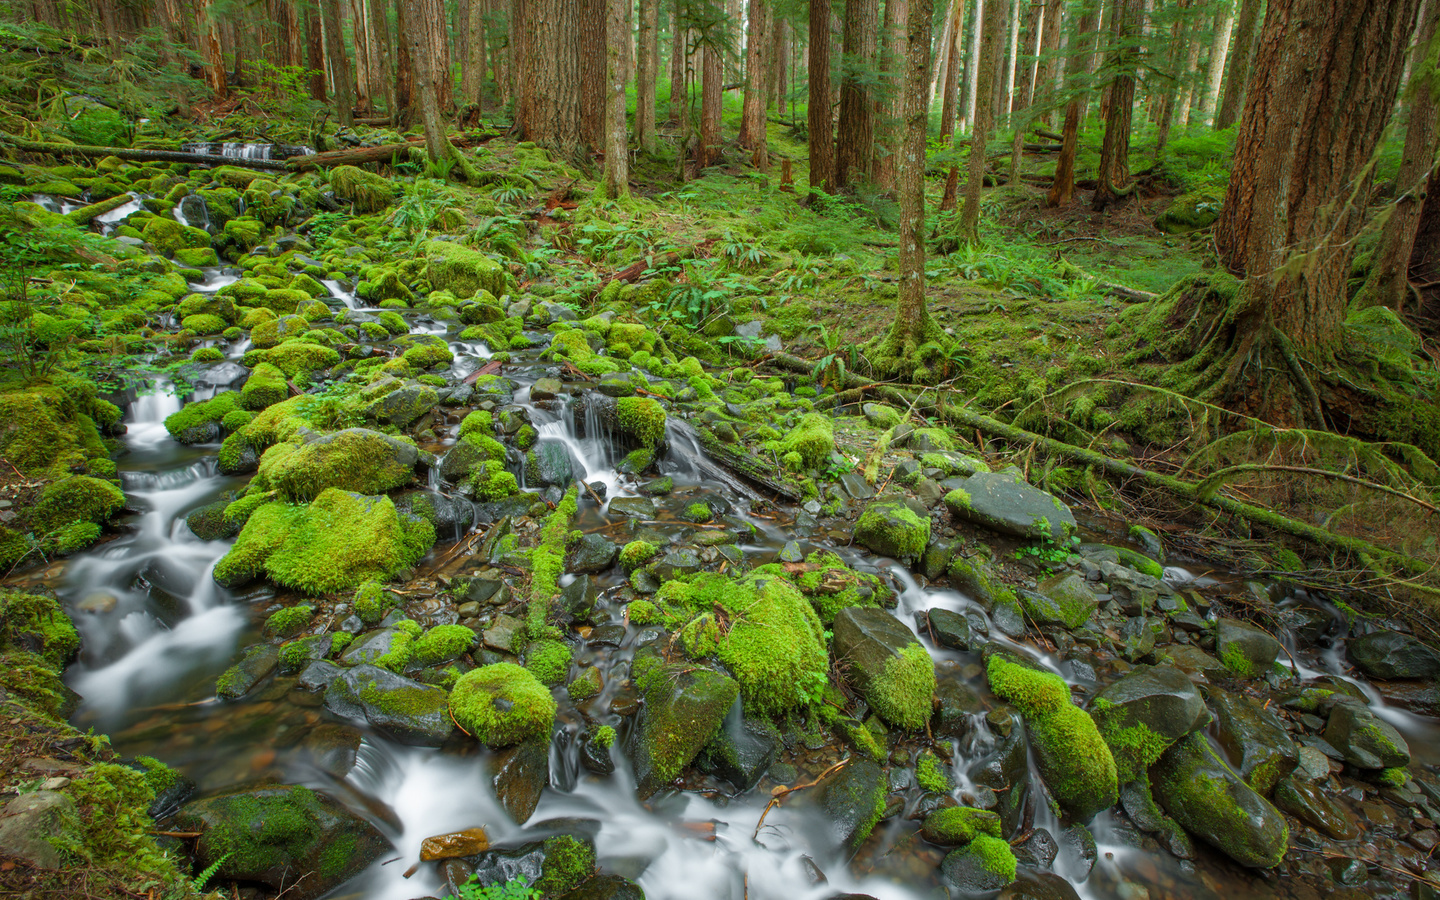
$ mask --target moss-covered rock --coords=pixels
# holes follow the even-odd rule
[[[869,504],[856,523],[854,537],[857,542],[879,554],[904,561],[917,560],[923,554],[930,537],[931,525],[929,518],[916,513],[902,500],[880,499]]]
[[[1142,664],[1095,696],[1089,712],[1115,759],[1119,778],[1123,784],[1144,778],[1147,770],[1171,744],[1202,725],[1206,719],[1205,704],[1192,682],[1183,672],[1170,666],[1153,667]]]
[[[902,728],[922,729],[931,716],[936,680],[933,660],[911,631],[887,611],[875,608],[851,607],[840,611],[835,618],[832,651],[837,662],[844,670],[847,681],[854,685],[883,719]]]
[[[867,839],[884,812],[887,790],[887,783],[884,771],[877,763],[865,758],[856,758],[824,779],[815,787],[815,801],[829,820],[833,837],[838,845],[849,853],[854,853]]]
[[[311,900],[325,894],[365,868],[392,845],[375,827],[333,800],[304,787],[272,786],[234,791],[188,803],[176,817],[175,828],[201,833],[196,849],[198,866],[218,865],[216,878],[262,883],[297,900]]]
[[[835,444],[832,421],[826,416],[820,413],[809,413],[802,417],[799,423],[782,438],[779,444],[779,454],[798,453],[805,469],[813,469],[821,467],[835,450]]]
[[[409,484],[413,479],[419,451],[413,444],[368,429],[352,428],[310,438],[303,442],[278,444],[266,450],[259,463],[259,473],[272,488],[279,491],[283,498],[292,501],[309,501],[329,487],[364,494],[378,494]]]
[[[1177,197],[1155,218],[1155,225],[1161,231],[1167,234],[1180,234],[1208,227],[1217,220],[1222,206],[1223,197],[1214,190],[1209,189],[1188,193]]]
[[[336,197],[351,202],[356,212],[363,213],[377,212],[389,206],[395,199],[395,186],[387,179],[352,166],[338,166],[329,171],[329,184]]]
[[[221,422],[227,414],[239,408],[240,394],[228,391],[216,395],[211,400],[190,403],[165,419],[164,424],[171,437],[182,444],[208,443],[219,440],[222,435]]]
[[[655,447],[664,439],[667,418],[664,408],[654,398],[624,397],[616,401],[616,422],[619,430],[630,439],[642,447],[651,448]]]
[[[156,216],[151,218],[142,230],[142,237],[164,255],[171,255],[181,248],[210,248],[211,238],[204,230],[180,224],[173,219]]]
[[[29,523],[38,536],[54,532],[78,522],[100,524],[107,521],[125,505],[125,497],[120,488],[110,482],[88,476],[72,476],[46,485],[38,501],[28,514]]]
[[[532,737],[548,735],[553,726],[557,705],[549,690],[529,670],[510,663],[497,663],[476,669],[461,676],[450,695],[450,710],[458,724],[477,740],[493,748],[512,746]]]
[[[36,386],[23,390],[0,393],[0,454],[25,475],[60,479],[74,470],[82,470],[90,459],[108,456],[94,421],[74,398],[57,386]]]
[[[1017,860],[1008,843],[1001,838],[987,834],[980,834],[965,846],[946,855],[941,864],[941,882],[959,896],[990,894],[1013,882],[1016,878]]]
[[[384,580],[418,561],[435,541],[433,525],[417,517],[401,516],[388,497],[372,497],[332,488],[322,491],[309,506],[270,502],[251,513],[232,550],[215,565],[214,577],[223,587],[239,586],[264,573],[277,583],[311,594],[347,590],[369,580]]]
[[[1197,731],[1170,747],[1151,768],[1150,775],[1155,797],[1164,811],[1191,834],[1203,840],[1242,865],[1254,867],[1274,867],[1282,861],[1288,845],[1288,827],[1283,816],[1230,769],[1216,753],[1205,736]]]
[[[936,810],[924,818],[921,827],[921,834],[927,841],[944,846],[954,846],[966,844],[983,834],[998,838],[1002,837],[1000,816],[995,811],[955,806]]]
[[[361,664],[348,669],[330,683],[325,692],[325,707],[341,717],[361,720],[399,742],[417,746],[440,746],[454,734],[455,728],[449,713],[447,693],[443,688],[420,683],[375,665]]]
[[[271,364],[262,362],[256,365],[242,388],[240,404],[246,410],[258,411],[289,398],[289,388],[285,373]]]
[[[691,763],[719,729],[739,694],[739,685],[729,677],[709,669],[688,665],[659,665],[651,667],[636,679],[645,699],[639,724],[632,733],[630,753],[636,776],[638,796],[645,798],[669,784]]]
[[[471,298],[481,291],[487,291],[496,298],[508,293],[508,278],[503,266],[483,253],[451,242],[432,240],[423,245],[428,260],[427,277],[435,290],[448,291],[458,298]]]
[[[1026,722],[1039,771],[1057,802],[1068,815],[1082,821],[1113,805],[1118,798],[1118,778],[1114,758],[1092,719],[1072,703],[1068,686],[1058,675],[1038,669],[1002,652],[995,652],[987,662],[987,676],[991,689],[998,697],[1011,703],[1020,711]]]

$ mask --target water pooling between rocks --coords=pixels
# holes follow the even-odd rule
[[[565,833],[593,840],[602,871],[635,880],[650,897],[827,897],[848,892],[883,898],[933,897],[944,883],[986,889],[986,876],[929,814],[954,800],[994,813],[980,826],[1013,841],[1023,887],[1033,897],[1307,896],[1335,883],[1377,896],[1410,896],[1407,868],[1421,867],[1435,836],[1435,729],[1437,661],[1399,636],[1344,637],[1344,617],[1323,599],[1282,588],[1196,580],[1180,567],[1163,571],[1128,547],[1084,546],[1072,566],[1008,593],[984,565],[965,563],[964,535],[1008,551],[1004,537],[959,524],[965,511],[1001,530],[1007,521],[983,504],[1013,487],[977,476],[937,504],[871,501],[854,478],[806,505],[782,502],[707,458],[691,426],[671,415],[652,475],[613,425],[613,400],[532,351],[515,353],[478,397],[464,386],[491,359],[490,347],[441,322],[406,311],[407,331],[443,343],[456,357],[418,419],[431,423],[412,464],[426,474],[396,495],[403,505],[430,504],[439,541],[403,578],[402,609],[423,625],[470,624],[484,636],[472,653],[481,664],[506,660],[525,619],[522,544],[535,537],[534,496],[473,502],[452,489],[466,470],[447,471],[464,411],[488,400],[510,474],[553,504],[578,479],[575,543],[560,581],[572,653],[551,742],[483,751],[438,714],[399,721],[304,687],[326,684],[331,633],[357,633],[348,662],[373,640],[378,656],[398,632],[360,623],[347,593],[335,594],[288,644],[304,651],[296,667],[261,623],[298,597],[260,581],[227,591],[211,575],[233,539],[201,539],[186,519],[244,485],[246,476],[222,474],[218,443],[176,444],[163,421],[182,407],[169,386],[129,402],[121,478],[135,514],[127,534],[48,570],[84,637],[84,655],[68,676],[85,701],[76,721],[107,730],[122,754],[158,756],[194,782],[199,798],[265,782],[305,786],[351,810],[359,843],[393,843],[334,895],[397,899],[444,894],[458,866],[425,863],[407,880],[424,838],[484,825],[491,845],[519,846]],[[815,576],[810,602],[862,585],[882,610],[826,613],[848,664],[917,644],[935,661],[937,707],[925,728],[899,729],[907,710],[852,670],[850,706],[823,726],[783,712],[772,732],[730,710],[723,726],[738,751],[728,758],[708,750],[680,773],[686,792],[632,762],[640,723],[660,698],[634,670],[676,640],[657,624],[637,624],[635,611],[668,579],[700,570],[735,572],[775,562]],[[1071,695],[1098,718],[1118,768],[1113,787],[1061,787],[1075,767]],[[213,342],[228,359],[189,371],[194,402],[244,385],[246,338]],[[978,470],[921,434],[895,453],[896,466]],[[1188,799],[1185,789],[1205,779],[1253,814],[1249,832]],[[328,279],[326,304],[353,324],[378,322],[382,312]],[[886,522],[854,521],[863,508],[906,520],[928,516],[931,540],[914,548]],[[639,539],[659,548],[648,569],[629,579],[615,551]],[[766,812],[771,787],[808,783],[848,755],[850,764]],[[1206,844],[1254,864],[1289,846],[1277,875],[1239,869]],[[539,851],[475,860],[508,873],[538,866]],[[1234,619],[1258,608],[1279,616],[1279,641]],[[377,404],[367,424],[400,421],[415,404]],[[238,276],[210,267],[194,291],[215,294]],[[863,578],[855,583],[840,565],[804,567],[815,550],[830,550]],[[914,569],[849,544],[857,530],[870,546],[914,559]],[[1134,783],[1148,767],[1159,808]],[[602,724],[619,732],[607,754],[597,743]],[[1408,762],[1413,781],[1380,777]],[[612,379],[601,383],[612,393],[635,393]],[[205,811],[203,798],[181,820]]]

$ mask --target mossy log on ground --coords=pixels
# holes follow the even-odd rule
[[[789,500],[798,502],[802,497],[802,491],[798,484],[785,479],[779,472],[778,468],[725,443],[706,429],[697,427],[695,431],[697,441],[710,457],[721,466],[746,480],[759,485]]]
[[[286,171],[290,168],[285,161],[215,156],[178,151],[148,150],[41,142],[25,140],[10,135],[0,134],[0,142],[12,146],[21,151],[59,156],[77,156],[99,159],[109,157],[138,162],[177,162],[203,166],[225,165],[273,171]]]
[[[1428,563],[1351,536],[1337,534],[1278,513],[1217,493],[1206,496],[1197,484],[1142,468],[1087,448],[1075,446],[1010,425],[971,410],[949,406],[941,408],[914,395],[853,374],[846,377],[845,385],[854,389],[866,388],[869,396],[877,396],[890,402],[925,410],[956,425],[978,430],[988,435],[1021,446],[1030,445],[1049,455],[1065,457],[1099,469],[1126,481],[1136,481],[1165,491],[1187,502],[1209,507],[1258,525],[1295,536],[1324,547],[1351,553],[1367,565],[1380,561],[1414,575],[1425,575],[1434,568]],[[790,370],[809,373],[814,366],[809,361],[783,353],[771,354],[770,361]],[[1411,583],[1413,587],[1435,593],[1430,589]]]

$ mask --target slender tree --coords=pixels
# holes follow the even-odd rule
[[[979,222],[980,202],[986,166],[986,150],[989,138],[994,128],[996,95],[995,87],[1000,76],[1000,60],[1005,37],[1005,5],[995,0],[988,0],[983,9],[981,51],[977,74],[977,103],[971,140],[964,197],[958,227],[957,240],[966,246],[979,243]]]
[[[1073,197],[1076,155],[1078,151],[1078,135],[1081,116],[1088,102],[1087,87],[1092,73],[1094,54],[1092,49],[1098,16],[1095,2],[1083,6],[1074,41],[1074,55],[1067,67],[1067,89],[1070,95],[1062,131],[1062,143],[1051,188],[1047,195],[1047,206],[1056,207],[1070,203]]]
[[[686,29],[682,24],[680,13],[683,0],[675,0],[671,13],[671,35],[669,117],[672,122],[680,122],[683,116],[687,116],[686,79],[688,48]]]
[[[926,89],[930,73],[931,22],[934,0],[911,0],[909,8],[905,81],[904,134],[898,169],[900,283],[895,319],[883,336],[877,335],[865,348],[866,357],[880,374],[925,377],[923,356],[926,345],[945,341],[945,334],[929,315],[925,294],[925,243],[924,177],[929,95]]]
[[[1102,211],[1109,205],[1127,196],[1133,191],[1128,162],[1136,78],[1137,53],[1136,38],[1141,26],[1141,3],[1137,0],[1117,0],[1113,9],[1112,30],[1113,47],[1109,64],[1113,76],[1109,85],[1109,101],[1102,144],[1096,188],[1092,200],[1092,209]]]
[[[1201,120],[1206,124],[1213,124],[1214,113],[1218,104],[1233,25],[1235,20],[1233,0],[1220,0],[1214,36],[1206,71],[1205,89],[1202,95],[1199,113]]]
[[[1232,127],[1239,118],[1254,54],[1264,0],[1242,0],[1235,30],[1234,50],[1230,54],[1222,99],[1214,122],[1216,130]]]
[[[841,70],[842,74],[836,160],[835,184],[838,190],[868,179],[868,168],[873,152],[875,123],[874,76],[878,38],[878,0],[846,0]]]
[[[460,105],[472,105],[479,109],[483,108],[486,65],[485,5],[481,0],[468,0],[466,12],[466,28],[467,42],[465,48],[465,64],[462,70],[461,83],[462,100]]]
[[[883,29],[885,44],[882,91],[877,119],[877,138],[873,170],[875,187],[882,192],[893,192],[896,188],[898,155],[903,138],[904,82],[907,59],[909,0],[886,0]]]
[[[322,28],[317,10],[308,6],[304,12],[305,32],[306,65],[310,72],[308,83],[311,98],[321,103],[326,102],[327,98]]]
[[[636,65],[636,97],[635,130],[639,146],[642,151],[653,154],[657,150],[656,90],[658,62],[658,0],[640,0],[638,16],[638,43]]]
[[[722,47],[715,42],[719,35],[713,33],[706,35],[702,49],[700,143],[696,166],[702,170],[720,162],[722,155],[722,139],[721,122],[725,55]]]
[[[1025,54],[1017,71],[1017,81],[1013,104],[1013,116],[1014,132],[1012,138],[1010,174],[1011,183],[1017,183],[1022,167],[1024,138],[1026,127],[1033,114],[1031,107],[1034,101],[1034,88],[1037,83],[1039,56],[1042,34],[1042,16],[1046,10],[1042,0],[1031,0],[1025,12],[1022,38],[1024,45]]]
[[[752,163],[762,171],[768,168],[768,153],[766,127],[766,86],[767,75],[766,52],[770,46],[770,5],[768,0],[749,0],[749,10],[746,49],[745,90],[739,136],[739,143],[741,147],[752,151]]]
[[[443,0],[404,0],[406,29],[401,38],[408,44],[411,63],[415,74],[416,99],[424,131],[427,154],[432,162],[451,158],[455,152],[448,139],[448,129],[441,112],[437,87],[439,76],[435,49],[430,39],[428,23],[438,16],[443,28],[444,12]]]
[[[628,139],[626,123],[626,72],[624,47],[629,42],[629,31],[625,11],[629,0],[607,0],[607,84],[605,118],[604,166],[601,189],[605,196],[618,199],[629,195],[628,172]]]
[[[961,58],[964,42],[965,0],[953,0],[951,18],[945,37],[940,44],[937,56],[945,60],[940,76],[941,107],[940,138],[947,139],[953,136],[959,116]]]
[[[1198,28],[1193,20],[1194,0],[1181,0],[1180,9],[1192,12],[1189,17],[1190,32],[1189,39],[1183,43],[1186,49],[1183,66],[1178,73],[1179,89],[1175,102],[1174,114],[1177,126],[1182,129],[1188,127],[1192,109],[1192,98],[1194,97],[1199,59],[1203,44],[1196,32]]]
[[[834,188],[834,152],[830,78],[831,12],[828,0],[809,0],[808,128],[809,180],[811,188],[829,192]]]

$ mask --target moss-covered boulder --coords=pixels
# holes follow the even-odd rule
[[[390,205],[395,200],[395,187],[390,180],[352,166],[338,166],[329,171],[329,184],[336,197],[351,202],[358,213],[370,213],[379,211]]]
[[[1107,687],[1090,704],[1090,714],[1114,756],[1120,781],[1127,782],[1142,779],[1148,769],[1170,745],[1204,724],[1208,717],[1204,702],[1195,686],[1183,672],[1171,666],[1154,667],[1141,665]]]
[[[364,494],[378,494],[407,485],[413,480],[419,451],[413,444],[368,429],[352,428],[313,437],[298,442],[278,444],[266,450],[259,463],[259,473],[269,485],[289,501],[309,501],[329,487]]]
[[[637,794],[643,799],[667,786],[691,763],[719,729],[739,695],[739,686],[733,679],[713,670],[692,665],[652,665],[636,680],[645,700],[638,726],[633,730],[629,750],[635,773]]]
[[[164,255],[171,255],[181,248],[210,248],[211,238],[204,230],[184,225],[172,219],[155,216],[151,218],[142,230],[142,237]]]
[[[206,541],[228,539],[238,534],[239,530],[238,526],[224,520],[224,512],[230,501],[218,500],[200,507],[186,515],[186,525],[196,537]]]
[[[247,410],[258,411],[289,398],[289,388],[285,373],[271,364],[262,362],[255,366],[241,391],[240,406]]]
[[[297,315],[286,315],[257,324],[253,327],[250,335],[252,343],[256,348],[267,349],[277,345],[287,338],[302,334],[309,329],[308,321]]]
[[[799,423],[780,440],[778,451],[782,457],[792,453],[798,454],[804,469],[814,469],[824,465],[835,448],[833,424],[830,418],[820,413],[809,413],[802,417]]]
[[[458,678],[450,697],[450,711],[459,725],[475,739],[492,748],[508,747],[537,736],[548,736],[553,727],[557,705],[549,690],[528,670],[512,663],[496,663],[473,670]]]
[[[103,524],[124,507],[125,497],[120,488],[110,482],[88,476],[72,476],[47,485],[27,517],[32,528],[39,536],[79,523]]]
[[[435,531],[428,521],[412,516],[401,516],[389,498],[370,496],[329,488],[320,493],[308,506],[269,501],[252,512],[230,552],[214,566],[214,579],[224,587],[238,587],[263,574],[282,585],[313,594],[351,589],[370,579],[384,581],[421,559],[435,541]]]
[[[1217,220],[1223,203],[1223,197],[1213,190],[1203,190],[1185,194],[1177,197],[1156,217],[1155,224],[1158,229],[1167,234],[1180,234],[1208,227]]]
[[[833,631],[832,651],[848,682],[854,685],[883,719],[902,728],[916,730],[923,728],[931,716],[936,679],[933,660],[911,631],[886,610],[853,606],[836,614]]]
[[[0,393],[0,454],[24,474],[38,477],[59,478],[87,465],[89,459],[107,456],[95,421],[72,396],[56,386],[39,386],[23,390]]]
[[[989,895],[1016,880],[1017,860],[1009,844],[997,836],[981,834],[962,848],[950,852],[941,862],[941,882],[957,896]]]
[[[645,448],[655,448],[664,440],[667,418],[664,408],[654,398],[630,397],[617,399],[615,407],[615,417],[618,430],[636,445]]]
[[[336,715],[365,722],[395,740],[410,745],[439,747],[457,732],[449,713],[449,697],[443,688],[420,683],[375,665],[358,665],[345,671],[331,682],[325,693],[325,707]]]
[[[382,853],[392,848],[390,842],[372,825],[334,800],[307,788],[277,785],[225,793],[186,804],[173,820],[175,829],[201,833],[196,846],[197,866],[219,865],[215,878],[264,884],[297,900],[312,900],[325,894],[364,869]]]
[[[1082,575],[1076,572],[1063,572],[1040,580],[1037,592],[1025,591],[1020,595],[1028,617],[1038,625],[1061,625],[1072,630],[1080,627],[1090,618],[1098,604],[1097,598]]]
[[[936,810],[925,817],[921,826],[921,834],[927,841],[943,846],[954,846],[966,844],[983,834],[998,838],[1002,836],[1000,816],[995,811],[956,806]]]
[[[858,543],[881,555],[908,562],[916,560],[923,554],[930,537],[931,525],[929,518],[912,510],[903,499],[880,499],[869,504],[859,518],[855,526],[854,537]]]
[[[868,837],[884,812],[888,785],[884,770],[877,764],[868,758],[852,758],[848,764],[826,776],[815,789],[814,801],[826,815],[836,845],[849,853],[854,853]]]
[[[226,415],[240,408],[238,393],[227,391],[205,401],[191,402],[165,419],[164,426],[173,439],[182,444],[192,444],[207,443],[219,440],[223,432],[221,424]]]
[[[1071,702],[1069,688],[1061,677],[1002,652],[994,652],[987,661],[987,676],[992,693],[1015,706],[1025,719],[1039,771],[1054,798],[1067,815],[1083,822],[1116,803],[1118,797],[1118,779],[1115,761],[1093,720]]]
[[[1246,678],[1260,677],[1270,670],[1282,648],[1278,640],[1265,631],[1248,623],[1232,619],[1219,619],[1216,628],[1216,649],[1219,660],[1235,675]]]
[[[1288,845],[1288,827],[1282,814],[1241,779],[1217,754],[1204,734],[1196,732],[1174,744],[1149,770],[1155,797],[1162,809],[1187,831],[1242,865],[1253,867],[1274,867],[1282,861]]]
[[[1356,703],[1340,703],[1331,711],[1324,735],[1326,741],[1340,752],[1346,761],[1357,768],[1375,770],[1388,768],[1403,767],[1409,764],[1411,756],[1407,742],[1395,727],[1378,716],[1366,706]]]
[[[1372,678],[1385,679],[1432,679],[1440,675],[1440,653],[1412,636],[1392,631],[1383,630],[1353,638],[1346,642],[1346,653],[1360,670]]]
[[[407,384],[376,399],[363,409],[363,414],[380,425],[388,425],[404,429],[439,404],[439,396],[435,388],[422,384]]]
[[[1073,515],[1067,506],[1052,495],[1028,484],[1017,470],[1012,469],[996,473],[977,473],[964,480],[959,487],[943,497],[945,504],[956,517],[1001,533],[1034,540],[1066,541],[1077,527]]]
[[[424,249],[428,262],[427,277],[436,291],[448,291],[458,298],[470,298],[482,291],[487,291],[496,298],[508,293],[507,274],[502,264],[476,250],[446,241],[433,240],[426,243]]]

